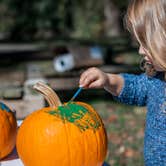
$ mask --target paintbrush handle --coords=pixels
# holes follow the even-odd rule
[[[72,101],[76,98],[83,88],[81,86],[75,93],[71,99],[69,100]]]

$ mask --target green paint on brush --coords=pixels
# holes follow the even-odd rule
[[[95,113],[91,112],[87,109],[84,107],[73,102],[70,102],[65,105],[61,106],[58,107],[57,110],[54,110],[47,112],[51,115],[57,116],[63,120],[63,122],[67,121],[71,123],[73,123],[83,131],[87,129],[93,129],[94,131],[96,130],[102,125],[101,122]]]

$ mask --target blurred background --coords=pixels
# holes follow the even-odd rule
[[[32,112],[43,107],[47,104],[41,95],[35,92],[31,87],[38,81],[42,81],[48,83],[58,94],[62,102],[67,102],[72,96],[78,87],[79,75],[86,69],[90,67],[95,66],[106,72],[115,73],[120,73],[125,72],[137,74],[141,73],[139,66],[140,58],[137,44],[129,33],[126,28],[124,19],[129,0],[90,0],[88,1],[82,0],[2,0],[0,2],[0,99],[16,110],[17,119],[23,119]],[[88,89],[81,92],[76,100],[84,101],[94,106],[103,119],[107,132],[109,144],[109,148],[106,161],[111,166],[143,166],[143,142],[144,122],[146,109],[133,106],[127,106],[113,101],[112,96],[102,89]]]

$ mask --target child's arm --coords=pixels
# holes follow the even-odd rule
[[[151,85],[149,79],[146,75],[146,74],[137,75],[131,74],[121,74],[122,78],[123,76],[124,83],[119,95],[118,96],[114,96],[114,98],[123,103],[124,103],[132,105],[145,106],[147,101],[148,89],[152,88],[151,87]]]
[[[121,75],[115,74],[109,74],[102,71],[96,68],[90,68],[83,73],[80,78],[80,86],[84,87],[85,88],[103,88],[105,89],[113,95],[114,95],[115,99],[119,100],[121,102],[132,105],[140,105],[144,106],[146,103],[147,96],[148,80],[147,76],[143,75],[145,74],[140,75],[126,74],[119,74]]]
[[[84,87],[85,88],[103,88],[105,89],[112,94],[116,96],[118,96],[123,86],[124,80],[123,82],[123,77],[120,77],[122,76],[116,74],[112,74],[106,73],[102,71],[97,68],[93,67],[94,68],[90,68],[83,73],[80,78],[80,83],[79,81],[80,86]]]
[[[111,94],[115,96],[119,96],[120,93],[122,89],[124,84],[124,80],[122,76],[117,74],[112,74],[106,73],[108,81],[105,83],[104,88],[106,90],[111,93]]]

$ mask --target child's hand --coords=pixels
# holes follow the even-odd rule
[[[82,73],[80,79],[79,83],[80,87],[87,88],[104,88],[104,87],[107,83],[108,82],[108,78],[107,74],[98,69],[98,68],[93,67],[86,70],[86,71]]]

